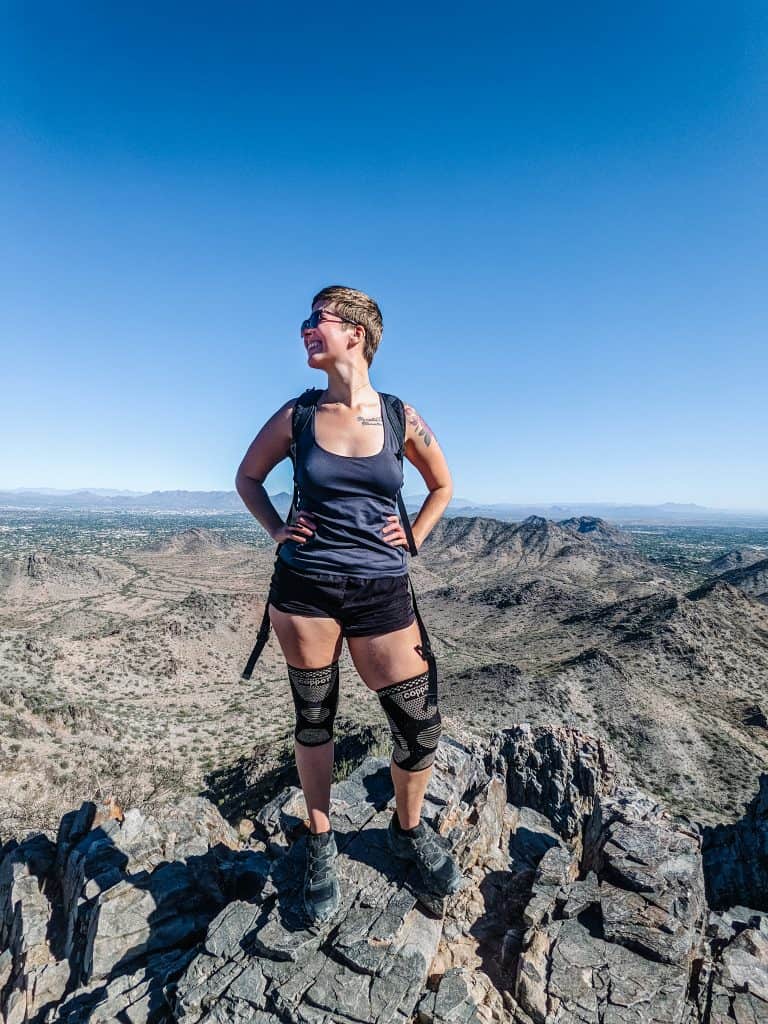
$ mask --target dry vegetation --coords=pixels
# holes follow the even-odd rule
[[[164,528],[127,544],[122,533],[109,554],[101,529],[96,553],[88,550],[88,532],[69,530],[69,545],[13,550],[0,559],[0,837],[53,827],[64,811],[87,797],[114,795],[122,804],[141,805],[187,793],[214,792],[232,809],[244,807],[231,794],[239,779],[254,796],[266,793],[256,783],[268,771],[290,771],[293,708],[282,658],[273,637],[249,683],[239,678],[261,618],[274,553],[262,537],[250,542],[223,529],[192,529],[176,533]],[[456,736],[467,738],[519,721],[572,723],[612,741],[627,772],[675,808],[707,822],[738,817],[766,765],[768,731],[749,709],[768,707],[768,606],[724,581],[688,597],[691,582],[640,556],[628,537],[598,521],[557,524],[535,518],[518,525],[474,518],[441,521],[413,567],[413,577],[441,664],[444,722]],[[375,724],[368,746],[383,752],[389,749],[378,702],[355,673],[345,649],[341,664],[341,736]],[[345,770],[343,745],[338,765]]]

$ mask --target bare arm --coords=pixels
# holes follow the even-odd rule
[[[412,530],[417,547],[421,546],[442,515],[453,494],[453,484],[445,457],[430,427],[413,407],[404,403],[406,421],[405,456],[418,470],[425,482],[429,493],[412,525]],[[392,517],[392,530],[387,538],[392,543],[402,529],[396,517]],[[390,531],[390,526],[386,526],[384,531]]]
[[[289,454],[291,439],[291,428],[294,403],[292,399],[280,408],[265,424],[251,443],[236,473],[235,484],[237,491],[247,508],[275,541],[295,540],[303,543],[314,532],[314,524],[306,513],[301,513],[296,523],[291,525],[285,524],[270,500],[263,483],[270,471]]]

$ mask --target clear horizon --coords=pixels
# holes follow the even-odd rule
[[[611,499],[567,499],[541,500],[524,498],[515,500],[502,498],[491,501],[469,498],[464,495],[454,494],[452,501],[470,501],[475,505],[552,506],[571,506],[586,505],[656,507],[667,505],[682,506],[690,505],[715,511],[730,512],[751,512],[768,514],[768,507],[750,506],[728,506],[706,505],[696,502],[677,502],[668,500],[652,501],[635,501]],[[41,485],[11,487],[0,485],[0,492],[8,493],[30,491],[60,493],[110,491],[119,492],[127,496],[136,496],[175,491],[207,493],[219,491],[227,491],[235,493],[235,488],[199,488],[166,487],[143,490],[137,489],[122,489],[108,486],[92,487],[88,486],[52,488]],[[405,498],[426,496],[426,490],[410,489],[403,487],[403,494]],[[289,485],[285,487],[267,487],[268,492],[271,496],[283,492],[291,494],[292,486],[289,480]],[[243,511],[248,512],[244,505]]]
[[[94,487],[157,491],[173,478],[180,489],[232,490],[238,464],[258,428],[288,398],[326,381],[308,369],[297,329],[316,290],[333,282],[369,291],[381,304],[386,332],[371,369],[371,384],[413,403],[433,429],[454,474],[455,493],[483,503],[561,503],[564,492],[594,504],[615,493],[627,504],[689,503],[728,509],[768,509],[768,420],[765,415],[768,132],[768,7],[684,3],[523,9],[497,4],[471,9],[392,4],[386,15],[346,3],[335,5],[333,40],[327,41],[328,13],[305,3],[283,10],[193,10],[172,2],[153,10],[10,5],[1,35],[0,162],[3,171],[0,297],[3,385],[0,430],[5,439],[0,475],[24,488],[88,478]],[[270,491],[291,489],[287,461],[266,482]],[[408,466],[405,491],[424,486]]]

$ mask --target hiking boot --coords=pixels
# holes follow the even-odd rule
[[[434,830],[422,819],[414,829],[404,833],[401,829],[395,812],[389,824],[387,837],[389,846],[395,856],[402,860],[415,864],[421,883],[417,894],[423,902],[425,896],[427,907],[441,913],[443,898],[457,891],[461,887],[463,878],[460,870],[450,853],[440,842]]]
[[[340,902],[340,890],[334,862],[338,853],[333,830],[317,834],[309,834],[307,838],[303,899],[304,908],[311,923],[322,923],[330,919],[338,909]]]

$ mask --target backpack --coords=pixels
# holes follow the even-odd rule
[[[296,454],[298,439],[306,428],[323,389],[309,388],[295,400],[292,417],[292,436],[289,453],[294,469],[294,489],[287,522],[291,521],[297,509],[298,501],[298,486],[296,478]],[[403,402],[396,396],[381,392],[381,397],[384,409],[398,442],[397,458],[402,466],[404,453],[406,426]],[[436,663],[427,632],[418,609],[412,581],[409,576],[413,607],[421,635],[421,647],[419,652],[429,665],[430,691],[436,700]],[[271,625],[268,610],[269,602],[267,598],[264,614],[254,647],[242,673],[242,678],[247,680],[251,678],[254,667],[268,639]],[[404,531],[406,535],[410,554],[414,556],[418,554],[409,519],[400,490],[397,494],[398,508]],[[275,555],[276,568],[282,544],[278,544]]]

